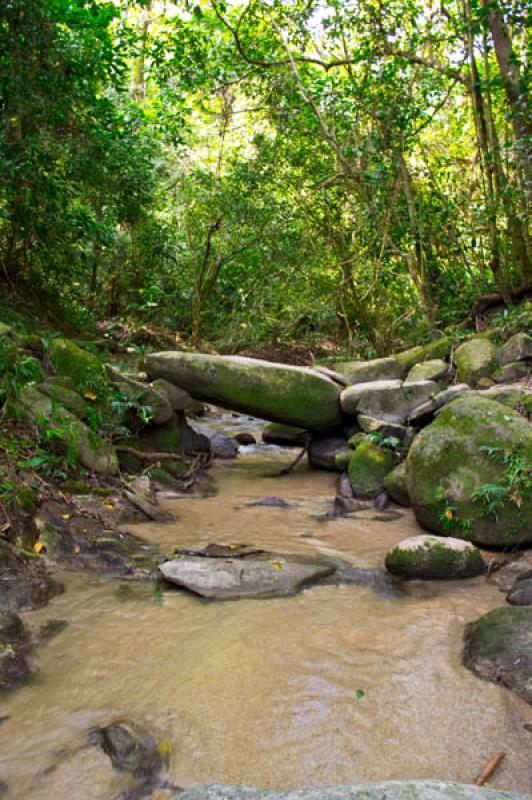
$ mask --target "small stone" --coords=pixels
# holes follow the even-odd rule
[[[256,444],[256,440],[254,436],[249,433],[243,432],[237,434],[233,437],[237,443],[243,446],[248,446]]]

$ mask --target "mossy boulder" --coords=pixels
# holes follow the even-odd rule
[[[480,337],[476,337],[465,342],[458,347],[455,352],[455,362],[459,380],[473,387],[477,386],[479,381],[483,378],[489,377],[497,365],[497,349],[489,339]]]
[[[521,361],[513,361],[501,366],[492,373],[492,378],[495,383],[509,383],[521,380],[529,376],[532,371],[528,363]]]
[[[355,384],[387,379],[396,379],[401,377],[403,373],[403,368],[396,357],[388,357],[364,361],[341,362],[335,365],[341,374],[345,375],[351,384]]]
[[[373,417],[381,420],[400,424],[404,423],[412,410],[427,401],[439,391],[438,385],[431,381],[422,381],[406,384],[398,380],[381,380],[356,385],[346,388],[341,394],[341,404],[343,412],[350,416],[363,415]]]
[[[523,406],[527,407],[527,398],[532,397],[532,393],[525,386],[517,385],[495,385],[485,390],[476,390],[472,395],[492,400],[515,410],[521,410]]]
[[[351,457],[348,468],[349,479],[355,496],[372,498],[376,497],[384,489],[384,477],[392,470],[394,463],[394,457],[391,451],[366,439],[358,444]]]
[[[507,479],[507,467],[504,456],[518,448],[527,462],[532,460],[532,427],[526,419],[511,409],[472,392],[453,401],[441,410],[433,423],[420,432],[413,442],[406,461],[406,476],[407,488],[417,520],[426,528],[438,534],[450,534],[483,545],[500,547],[532,541],[532,497],[523,497],[520,506],[509,497],[492,514],[477,493],[483,486],[504,486]]]
[[[425,348],[420,345],[411,348],[405,351],[395,354],[394,358],[399,364],[401,368],[401,373],[400,377],[407,375],[410,370],[417,364],[425,359]]]
[[[12,327],[0,321],[0,337],[6,337],[12,335],[13,331]]]
[[[340,388],[328,378],[308,368],[283,365],[240,356],[219,356],[180,352],[167,352],[148,355],[145,360],[146,369],[151,379],[162,378],[184,389],[196,398],[272,421],[317,430],[331,430],[341,425],[342,421],[339,399]]]
[[[77,392],[60,383],[47,380],[37,385],[37,389],[55,402],[63,406],[77,417],[83,419],[87,416],[88,410],[88,406],[86,400]]]
[[[84,349],[71,340],[62,338],[56,338],[51,340],[48,351],[50,361],[57,374],[69,377],[73,380],[76,387],[80,390],[97,390],[104,384],[104,374],[102,364],[96,355]]]
[[[141,406],[147,407],[150,411],[151,422],[156,425],[160,425],[169,421],[173,415],[173,409],[166,392],[157,390],[154,386],[136,380],[118,370],[110,365],[106,365],[105,372],[111,383],[131,401]]]
[[[449,537],[445,538],[432,535],[419,535],[400,542],[387,553],[385,560],[385,566],[391,573],[410,579],[456,579],[476,576],[484,573],[486,569],[485,563],[477,547],[470,543],[463,540]]]
[[[439,381],[444,379],[449,376],[449,365],[441,359],[431,359],[433,360],[423,361],[415,365],[409,372],[405,380],[405,384],[421,381],[429,380],[434,381]]]
[[[404,461],[389,472],[384,478],[384,488],[393,500],[399,505],[407,507],[411,505],[406,482],[406,466]]]
[[[72,413],[38,390],[34,387],[25,386],[20,394],[18,401],[18,408],[23,417],[33,425],[51,427],[57,432],[57,437],[62,443],[67,453],[75,457],[82,465],[95,472],[106,475],[114,475],[118,470],[118,463],[114,449],[89,428]]]
[[[445,336],[434,340],[424,346],[425,358],[430,359],[447,359],[455,342],[454,338]]]
[[[468,626],[465,633],[464,665],[482,679],[502,684],[532,705],[532,606],[496,608]]]
[[[532,337],[524,332],[520,332],[511,337],[501,348],[499,352],[499,363],[503,366],[517,361],[532,360]]]
[[[173,411],[182,411],[188,409],[191,405],[193,401],[189,394],[185,390],[178,387],[163,379],[154,380],[152,385],[155,390],[166,397]]]

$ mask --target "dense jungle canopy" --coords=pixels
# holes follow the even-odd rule
[[[508,305],[531,281],[527,203],[531,185],[526,2],[514,0],[204,0],[197,3],[155,0],[3,0],[0,7],[0,290],[56,311],[80,329],[104,316],[131,317],[165,326],[193,345],[207,342],[233,352],[263,342],[330,341],[371,356],[465,321],[481,294],[497,291]]]

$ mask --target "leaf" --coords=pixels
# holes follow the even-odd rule
[[[112,510],[114,509],[114,505],[110,503],[104,503],[105,507],[110,510]]]
[[[70,519],[71,514],[66,513],[61,515],[62,519],[66,520]]]
[[[94,401],[97,399],[97,395],[90,391],[87,391],[83,393],[83,397],[89,400]]]
[[[361,689],[357,689],[355,694],[357,699],[363,699],[365,696],[365,691]]]
[[[73,553],[75,554],[79,554],[80,552],[80,547],[81,546],[77,545],[73,548]]]
[[[40,541],[36,541],[33,547],[34,552],[38,554],[42,551],[44,547],[44,543]]]
[[[282,563],[278,560],[274,561],[273,560],[272,564],[276,570],[281,570],[282,568]]]

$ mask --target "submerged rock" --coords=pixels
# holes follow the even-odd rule
[[[386,568],[394,574],[411,579],[452,579],[472,577],[482,574],[486,571],[485,563],[479,550],[472,544],[463,540],[450,537],[439,537],[431,535],[419,535],[400,542],[387,553],[385,560]]]
[[[526,795],[511,792],[495,791],[468,784],[462,784],[432,780],[421,780],[417,781],[390,781],[378,783],[367,783],[349,786],[305,788],[285,791],[210,784],[189,789],[175,798],[181,800],[528,800]]]
[[[532,541],[532,498],[524,496],[517,504],[509,494],[500,498],[495,515],[477,493],[482,486],[501,486],[506,469],[505,454],[519,451],[529,462],[532,458],[532,427],[522,416],[505,406],[471,393],[454,400],[439,413],[434,422],[419,433],[413,443],[406,460],[406,479],[408,491],[417,520],[421,525],[438,534],[448,534],[451,530],[454,536],[483,545],[504,546]]]
[[[334,382],[309,368],[289,366],[238,356],[218,356],[181,352],[165,352],[147,355],[145,360],[147,372],[153,378],[164,378],[186,390],[199,399],[276,422],[318,430],[334,429],[342,422],[339,401],[339,388]]]
[[[21,619],[14,613],[7,611],[0,611],[0,692],[8,691],[25,682],[31,674],[31,668],[29,658],[29,638]]]
[[[121,720],[99,729],[90,732],[90,742],[101,747],[111,760],[113,766],[117,769],[132,773],[135,777],[145,779],[153,778],[162,769],[163,763],[157,741],[149,730],[130,720]]]
[[[532,606],[498,608],[486,614],[476,621],[467,626],[465,633],[464,665],[481,678],[500,684],[513,691],[526,701],[532,704]]]
[[[251,597],[263,598],[288,596],[334,572],[335,568],[333,564],[316,558],[309,558],[271,553],[261,553],[240,557],[222,558],[198,556],[186,556],[160,564],[160,572],[165,580],[202,597],[224,600]]]

